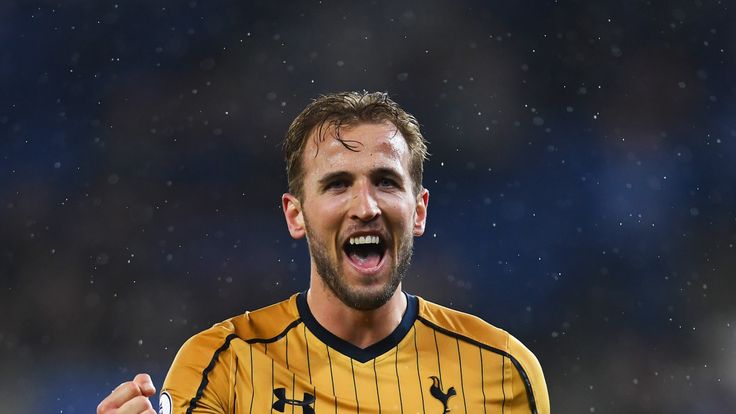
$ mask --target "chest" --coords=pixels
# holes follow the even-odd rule
[[[285,340],[267,344],[253,344],[238,350],[232,376],[231,405],[236,413],[270,413],[281,412],[310,414],[343,413],[502,413],[507,396],[512,394],[510,376],[512,367],[510,361],[501,355],[454,338],[413,332],[391,350],[366,361],[357,360],[308,337],[293,336]]]

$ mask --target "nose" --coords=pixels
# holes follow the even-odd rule
[[[369,183],[357,183],[353,186],[354,190],[354,193],[352,197],[350,209],[350,218],[364,222],[369,222],[380,216],[381,212],[380,208],[372,187]]]

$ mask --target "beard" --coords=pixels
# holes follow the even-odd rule
[[[321,278],[338,299],[346,305],[354,309],[364,311],[374,310],[382,306],[389,301],[402,281],[410,265],[413,252],[413,237],[411,233],[403,235],[399,243],[398,253],[390,270],[389,280],[377,292],[352,286],[348,283],[340,270],[338,260],[330,258],[326,244],[317,237],[305,220],[309,251]],[[385,254],[389,254],[388,250]]]

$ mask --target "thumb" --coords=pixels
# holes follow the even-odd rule
[[[149,397],[155,394],[156,390],[150,375],[144,373],[140,373],[135,377],[133,381],[139,388],[144,396]]]

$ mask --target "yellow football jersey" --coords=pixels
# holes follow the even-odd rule
[[[541,367],[535,356],[514,337],[476,317],[431,303],[421,298],[407,294],[408,306],[400,324],[391,335],[370,347],[361,349],[331,334],[316,321],[308,307],[305,293],[300,293],[283,302],[227,320],[189,339],[178,353],[165,380],[160,399],[161,413],[295,413],[299,414],[362,413],[424,413],[431,414],[454,413],[476,414],[483,413],[549,413],[549,398]]]

